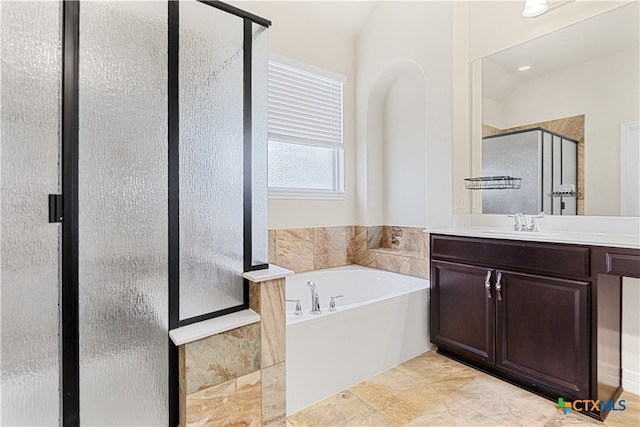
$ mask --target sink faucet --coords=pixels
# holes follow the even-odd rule
[[[322,312],[320,308],[320,305],[318,293],[316,285],[313,281],[309,281],[306,285],[309,286],[311,294],[311,307],[310,314],[319,314]]]
[[[546,216],[547,215],[543,212],[539,212],[541,213],[535,216],[531,216],[530,226],[529,226],[527,230],[529,231],[538,232],[537,224],[535,220],[541,218],[545,218]]]
[[[527,219],[525,215],[521,213],[516,213],[512,215],[506,215],[511,218],[514,218],[514,222],[512,227],[512,231],[522,231],[537,232],[538,230],[537,225],[535,219],[543,218],[547,215],[543,212],[540,212],[540,214],[535,216],[531,215],[530,225],[527,224]]]
[[[512,215],[507,215],[508,217],[513,218],[514,218],[513,226],[512,227],[512,231],[526,231],[528,228],[526,218],[523,213],[516,213]]]

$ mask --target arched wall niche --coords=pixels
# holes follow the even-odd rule
[[[426,80],[423,70],[416,62],[409,60],[397,60],[387,66],[377,78],[370,93],[367,105],[366,130],[367,208],[367,216],[375,224],[415,227],[425,227],[427,215],[427,118],[426,109],[427,97]]]

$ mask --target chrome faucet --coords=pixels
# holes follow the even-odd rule
[[[535,216],[531,215],[530,225],[527,224],[527,219],[525,215],[521,213],[516,213],[512,215],[506,215],[511,218],[514,218],[514,222],[512,227],[512,231],[520,231],[537,232],[538,230],[537,225],[535,220],[537,219],[546,217],[546,214],[544,212],[540,212],[540,214]]]
[[[541,213],[535,216],[531,216],[530,227],[529,225],[528,231],[538,232],[539,231],[537,227],[536,219],[545,218],[546,216],[547,215],[543,212],[539,212]]]
[[[311,297],[311,309],[309,313],[312,314],[319,314],[322,312],[320,308],[320,305],[318,293],[316,285],[313,281],[309,281],[306,285],[310,287]]]
[[[301,306],[300,300],[298,299],[286,299],[286,302],[292,302],[296,303],[294,312],[293,314],[297,316],[302,315],[303,313]]]
[[[526,217],[521,213],[516,213],[512,215],[506,215],[509,217],[514,218],[514,222],[512,227],[512,231],[526,231],[528,227],[527,228],[527,224]]]
[[[341,295],[332,296],[330,297],[330,301],[328,310],[329,312],[333,312],[337,311],[336,306],[335,299],[338,298],[344,297],[344,295],[340,294]]]

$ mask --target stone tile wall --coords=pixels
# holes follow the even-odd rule
[[[355,255],[353,260],[355,264],[427,279],[429,278],[429,235],[422,228],[410,227],[382,226],[371,227],[355,226]]]
[[[356,264],[428,279],[429,273],[428,247],[429,238],[422,228],[414,227],[382,226],[343,226],[339,227],[328,227],[269,230],[269,262],[279,266],[299,272]]]
[[[244,326],[180,346],[179,353],[180,375],[180,426],[284,426],[286,422],[285,363],[285,335],[284,278],[260,283],[250,282],[250,294],[251,308],[261,315],[260,322]]]
[[[298,272],[302,272],[353,264],[353,244],[354,230],[353,226],[308,228],[269,230],[269,262],[276,265]]]

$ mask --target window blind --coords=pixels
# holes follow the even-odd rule
[[[342,120],[343,114],[343,82],[270,60],[268,67],[268,124],[269,140],[283,142],[324,147],[342,148],[343,144]]]

